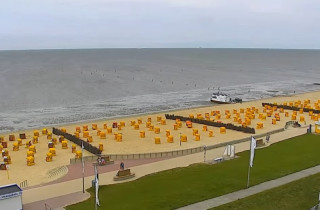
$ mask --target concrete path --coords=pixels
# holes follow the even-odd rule
[[[22,199],[24,206],[28,207],[37,202],[43,203],[47,201],[55,208],[62,207],[74,203],[71,195],[77,195],[77,193],[82,192],[82,178],[75,178],[75,179],[57,183],[42,186],[34,187],[24,190]],[[137,179],[146,175],[154,173],[179,167],[185,167],[191,164],[203,162],[204,160],[204,153],[197,153],[191,155],[183,156],[144,164],[130,167],[130,168],[136,175],[135,179],[126,180],[121,182],[131,181]],[[273,143],[306,133],[306,128],[295,129],[291,129],[272,135],[270,141]],[[110,171],[100,174],[99,175],[99,180],[101,185],[120,183],[113,181],[113,178],[117,171]],[[206,153],[206,161],[222,156],[225,147],[208,150]],[[245,142],[236,144],[236,152],[244,151],[249,149],[250,142]],[[95,178],[92,176],[87,176],[85,179],[85,189],[90,188],[92,184],[91,181]],[[70,202],[59,202],[65,195]],[[83,201],[87,197],[82,197]],[[57,200],[56,197],[61,198]],[[78,171],[81,171],[80,167]]]
[[[204,210],[215,207],[235,201],[264,191],[273,188],[292,182],[305,177],[319,173],[320,173],[320,165],[314,167],[298,172],[289,175],[273,180],[262,183],[249,188],[231,193],[218,197],[211,199],[180,208],[178,209],[181,210]]]
[[[91,195],[87,192],[83,193],[84,192],[75,192],[77,193],[72,193],[70,194],[52,198],[40,201],[27,204],[24,204],[23,207],[24,210],[39,210],[46,209],[44,210],[51,209],[63,209],[63,207],[69,205],[77,203],[85,200],[89,198],[90,196]]]

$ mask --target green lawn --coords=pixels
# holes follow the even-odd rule
[[[105,186],[100,187],[100,199],[101,207],[98,209],[172,209],[211,198],[242,189],[246,187],[249,153],[250,152],[246,151],[237,154],[240,158],[213,165],[197,164],[184,168],[179,168],[150,175],[131,182]],[[319,151],[320,141],[320,136],[308,134],[277,143],[263,149],[256,150],[254,166],[251,170],[250,184],[253,185],[283,176],[298,171],[320,164],[320,155]],[[66,209],[92,209],[94,200],[92,196],[89,200],[75,205],[70,206]]]
[[[318,204],[318,197],[320,190],[320,173],[300,180],[269,190],[263,192],[228,204],[211,209],[214,210],[248,210],[246,209],[255,210],[292,210],[309,209],[314,205]]]

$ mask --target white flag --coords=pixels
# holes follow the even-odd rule
[[[256,146],[256,141],[254,137],[252,137],[251,140],[250,156],[250,167],[253,167],[253,163],[255,150]]]
[[[97,170],[97,166],[95,166],[95,189],[96,199],[96,203],[99,207],[100,206],[99,201],[98,193],[99,187],[99,179]]]

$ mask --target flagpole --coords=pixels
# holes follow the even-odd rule
[[[97,182],[96,184],[97,180],[97,165],[95,165],[95,193],[96,191],[95,196],[95,210],[97,210]]]
[[[249,163],[248,173],[247,184],[247,188],[249,188],[250,172],[250,168],[251,168]]]
[[[82,162],[82,181],[83,193],[85,193],[84,188],[84,175],[85,171],[84,166],[84,162],[83,155],[84,157],[83,149],[84,145],[83,147],[83,139],[82,141],[82,160],[81,158]]]
[[[250,167],[251,159],[251,154],[252,140],[252,135],[251,137],[250,143],[249,158],[249,164],[248,169],[247,184],[247,188],[249,188],[250,175],[250,171],[251,165]]]

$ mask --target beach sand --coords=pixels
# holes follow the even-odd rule
[[[78,125],[82,131],[83,125],[88,125],[90,135],[94,138],[92,144],[98,147],[99,143],[103,143],[104,149],[103,154],[133,154],[172,151],[208,145],[213,145],[224,142],[241,139],[252,135],[227,129],[226,134],[220,134],[219,128],[208,126],[208,130],[214,131],[214,137],[209,137],[209,131],[203,131],[203,125],[193,123],[193,128],[187,128],[184,122],[182,122],[182,127],[174,131],[175,120],[166,119],[166,125],[162,125],[158,118],[165,119],[165,114],[173,114],[188,117],[190,113],[196,117],[198,113],[204,117],[206,112],[210,114],[213,111],[220,111],[221,115],[220,121],[224,123],[232,123],[238,125],[238,123],[233,121],[233,111],[235,108],[239,112],[242,107],[245,113],[246,109],[254,107],[260,111],[255,114],[255,119],[252,119],[250,127],[254,127],[256,130],[256,134],[260,134],[283,128],[287,122],[291,120],[292,112],[294,111],[284,110],[289,112],[289,117],[285,117],[285,113],[279,113],[281,120],[276,122],[276,125],[272,124],[272,117],[267,117],[265,121],[258,118],[259,114],[263,112],[262,102],[281,104],[285,102],[292,102],[300,100],[303,104],[304,100],[311,100],[311,106],[320,99],[320,91],[303,94],[279,97],[246,102],[239,104],[214,105],[205,107],[173,111],[114,119],[103,120],[91,122],[59,126],[57,128],[65,128],[68,133],[74,134]],[[40,135],[38,144],[35,144],[37,151],[35,155],[35,165],[31,166],[26,166],[26,154],[28,150],[24,145],[20,147],[20,151],[13,151],[13,141],[8,141],[9,134],[14,134],[17,140],[20,133],[26,133],[28,140],[32,140],[33,134],[33,130],[20,131],[1,135],[8,143],[8,148],[12,161],[8,171],[0,170],[0,185],[12,183],[19,183],[27,179],[30,186],[46,183],[61,177],[67,172],[62,166],[70,164],[70,158],[74,158],[75,154],[71,152],[71,146],[73,143],[68,141],[68,149],[61,149],[61,143],[56,144],[57,156],[54,157],[52,162],[46,162],[45,160],[48,150],[47,139],[46,135],[41,135],[41,129],[39,129]],[[98,129],[107,133],[107,131],[102,124],[106,124],[110,128],[113,122],[125,122],[125,126],[120,129],[112,128],[112,134],[106,134],[106,139],[101,139],[97,134],[97,130],[92,130],[92,124],[97,124]],[[296,121],[300,121],[300,116],[304,116],[306,122],[301,122],[302,125],[314,124],[314,120],[312,120],[308,113],[299,114],[298,112]],[[147,118],[151,118],[153,126],[160,128],[160,133],[158,134],[146,127]],[[168,129],[173,137],[174,143],[167,143],[166,131]],[[200,141],[196,141],[193,132],[194,127],[198,129],[200,136]],[[131,125],[131,121],[135,121],[138,125],[138,119],[142,121],[137,130]],[[115,133],[122,133],[122,138],[121,142],[115,140]],[[180,143],[180,135],[187,135],[187,142]],[[225,110],[230,110],[231,115],[231,119],[226,119]],[[257,122],[263,122],[263,129],[256,129]],[[155,144],[155,137],[160,137],[161,144]],[[145,131],[145,138],[140,138],[140,131]],[[93,155],[85,151],[83,156],[90,156]],[[85,140],[87,139],[82,137],[84,132],[80,132],[80,137]],[[242,113],[240,118],[244,119],[244,114]],[[49,174],[52,170],[57,172]],[[215,115],[210,117],[215,120]],[[82,149],[77,145],[77,150]],[[23,144],[27,141],[23,139]]]

